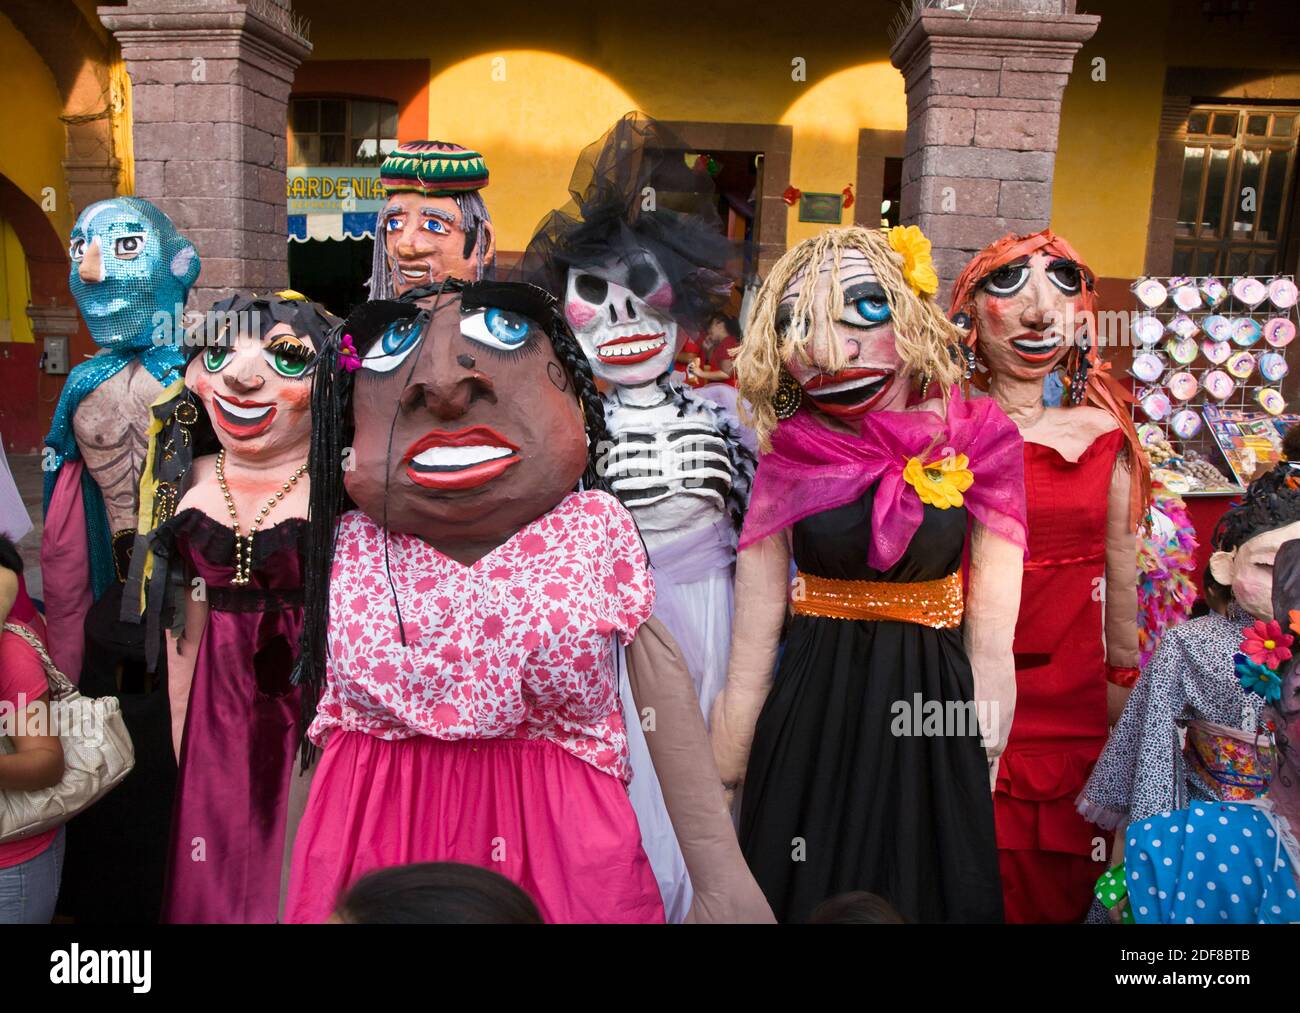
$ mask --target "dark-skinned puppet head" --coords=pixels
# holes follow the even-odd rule
[[[706,171],[686,165],[684,144],[657,122],[635,111],[622,117],[604,137],[582,150],[569,185],[571,201],[542,220],[523,256],[515,276],[546,289],[563,303],[563,314],[578,339],[597,377],[615,386],[640,386],[669,373],[685,336],[681,331],[701,332],[710,314],[726,303],[733,285],[726,272],[734,248],[721,232],[714,185]]]
[[[596,468],[596,451],[607,438],[602,407],[589,367],[554,298],[536,286],[509,282],[447,280],[435,286],[412,290],[399,300],[369,302],[358,308],[321,348],[313,390],[313,434],[309,470],[313,478],[303,645],[298,678],[318,692],[324,676],[329,582],[337,517],[354,506],[390,532],[416,536],[467,566],[555,507],[575,488],[606,488]],[[308,692],[304,704],[314,708],[316,692]]]

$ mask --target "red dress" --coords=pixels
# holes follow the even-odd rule
[[[1103,833],[1076,813],[1074,802],[1104,746],[1108,729],[1102,595],[1105,561],[1108,493],[1116,460],[1125,440],[1119,429],[1099,437],[1075,463],[1048,446],[1024,443],[1029,548],[1014,646],[1018,695],[1008,743],[1000,764],[995,793],[995,814],[1006,921],[1011,922],[1081,922],[1091,904],[1095,882],[1107,863],[1092,860]]]

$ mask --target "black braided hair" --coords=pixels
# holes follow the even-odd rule
[[[348,320],[331,330],[318,349],[312,387],[312,431],[308,468],[311,479],[307,548],[303,561],[304,606],[300,650],[292,681],[302,687],[301,760],[304,772],[315,758],[315,748],[306,737],[324,687],[328,649],[329,585],[341,514],[355,506],[347,495],[343,480],[350,461],[350,448],[356,432],[351,408],[355,374],[340,368],[341,347],[348,344],[352,354],[363,357],[386,328],[374,324],[378,320],[415,316],[414,303],[419,298],[464,290],[478,284],[449,280],[432,287],[410,290],[398,300],[370,302],[356,309]],[[545,296],[544,318],[536,321],[548,335],[557,358],[567,371],[582,412],[588,442],[587,465],[579,484],[582,488],[611,491],[603,474],[603,458],[611,443],[601,399],[589,363],[553,297],[535,290]],[[526,287],[515,283],[491,282],[492,286]]]
[[[1287,464],[1282,463],[1254,480],[1248,487],[1244,499],[1230,508],[1220,519],[1214,530],[1212,541],[1214,549],[1231,552],[1259,534],[1300,521],[1300,489],[1293,488],[1289,481],[1292,477],[1300,475]]]

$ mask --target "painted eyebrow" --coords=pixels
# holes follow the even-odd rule
[[[131,231],[140,232],[146,231],[143,223],[137,222],[121,222],[120,225],[124,228]]]
[[[452,224],[456,224],[456,216],[453,214],[442,209],[430,207],[421,207],[420,214],[424,217],[436,218]]]

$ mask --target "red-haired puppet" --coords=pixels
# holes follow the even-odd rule
[[[1076,813],[1073,802],[1106,742],[1109,712],[1117,717],[1138,670],[1135,532],[1150,505],[1150,471],[1125,405],[1131,398],[1100,361],[1095,326],[1095,276],[1065,240],[1046,230],[1029,236],[1007,235],[980,252],[966,266],[953,291],[952,312],[969,318],[969,340],[985,370],[976,377],[1018,427],[1024,439],[1029,551],[1015,640],[1017,695],[1015,719],[996,782],[995,809],[1006,918],[1018,922],[1071,922],[1084,918],[1101,865],[1092,860],[1099,831]]]

